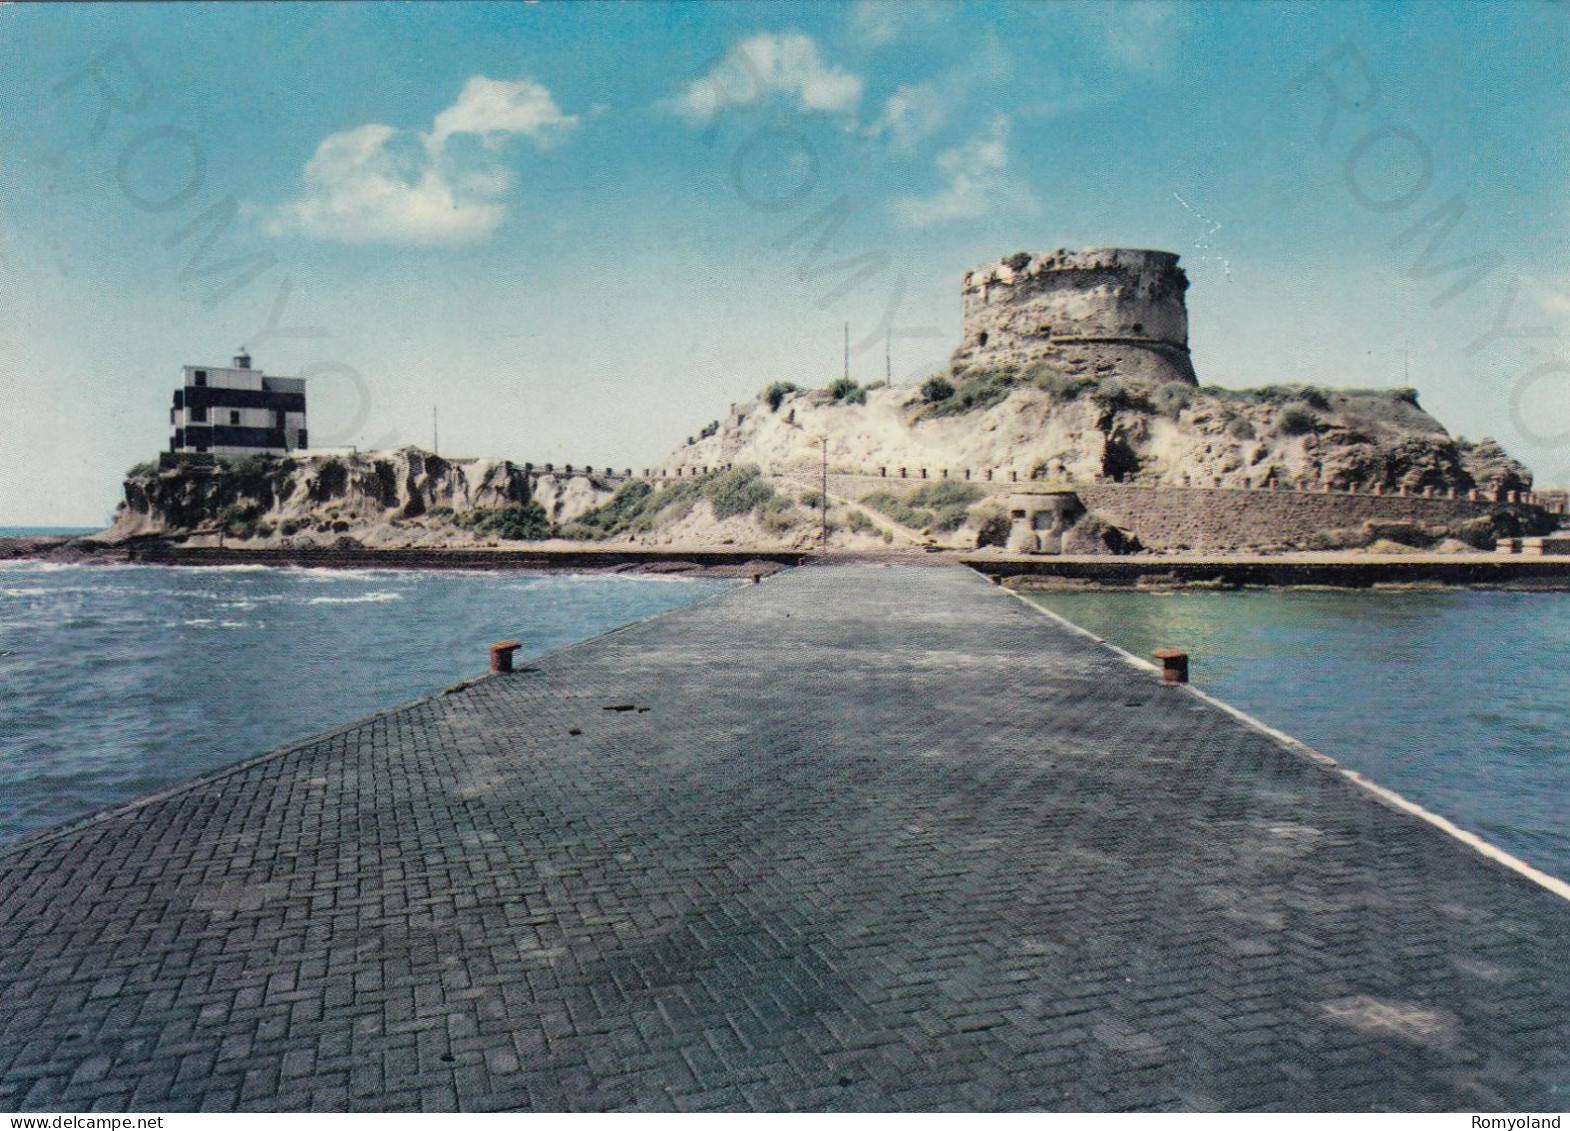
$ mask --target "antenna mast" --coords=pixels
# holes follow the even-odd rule
[[[433,405],[432,414],[433,438],[433,443],[432,454],[439,454],[438,408]]]
[[[844,355],[843,376],[847,381],[849,378],[849,324],[848,321],[844,323]]]

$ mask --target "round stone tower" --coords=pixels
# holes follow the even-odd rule
[[[1060,250],[1040,253],[1021,252],[966,274],[963,286],[964,339],[953,360],[975,366],[1045,361],[1069,375],[1124,376],[1198,384],[1189,357],[1184,296],[1188,282],[1175,254],[1152,250],[1106,249]]]

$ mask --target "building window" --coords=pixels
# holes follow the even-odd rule
[[[190,422],[207,422],[207,410],[206,406],[199,405],[191,407],[189,411],[190,415],[189,418]]]
[[[194,384],[199,387],[205,387],[207,382],[207,372],[204,370],[196,370],[194,373]]]
[[[240,424],[240,412],[237,410],[231,410],[229,416],[230,417],[229,422],[231,426],[236,426]]]

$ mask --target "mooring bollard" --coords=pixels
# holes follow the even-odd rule
[[[1153,655],[1163,663],[1162,679],[1165,684],[1186,684],[1189,680],[1188,653],[1175,649],[1159,649]]]
[[[494,643],[490,650],[490,671],[504,673],[513,671],[513,653],[521,647],[520,642],[508,640]]]

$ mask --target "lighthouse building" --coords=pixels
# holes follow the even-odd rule
[[[199,453],[230,460],[263,453],[282,454],[308,447],[306,416],[305,378],[269,376],[251,366],[251,357],[243,351],[233,359],[232,367],[183,366],[183,385],[173,393],[170,452],[178,454]]]

